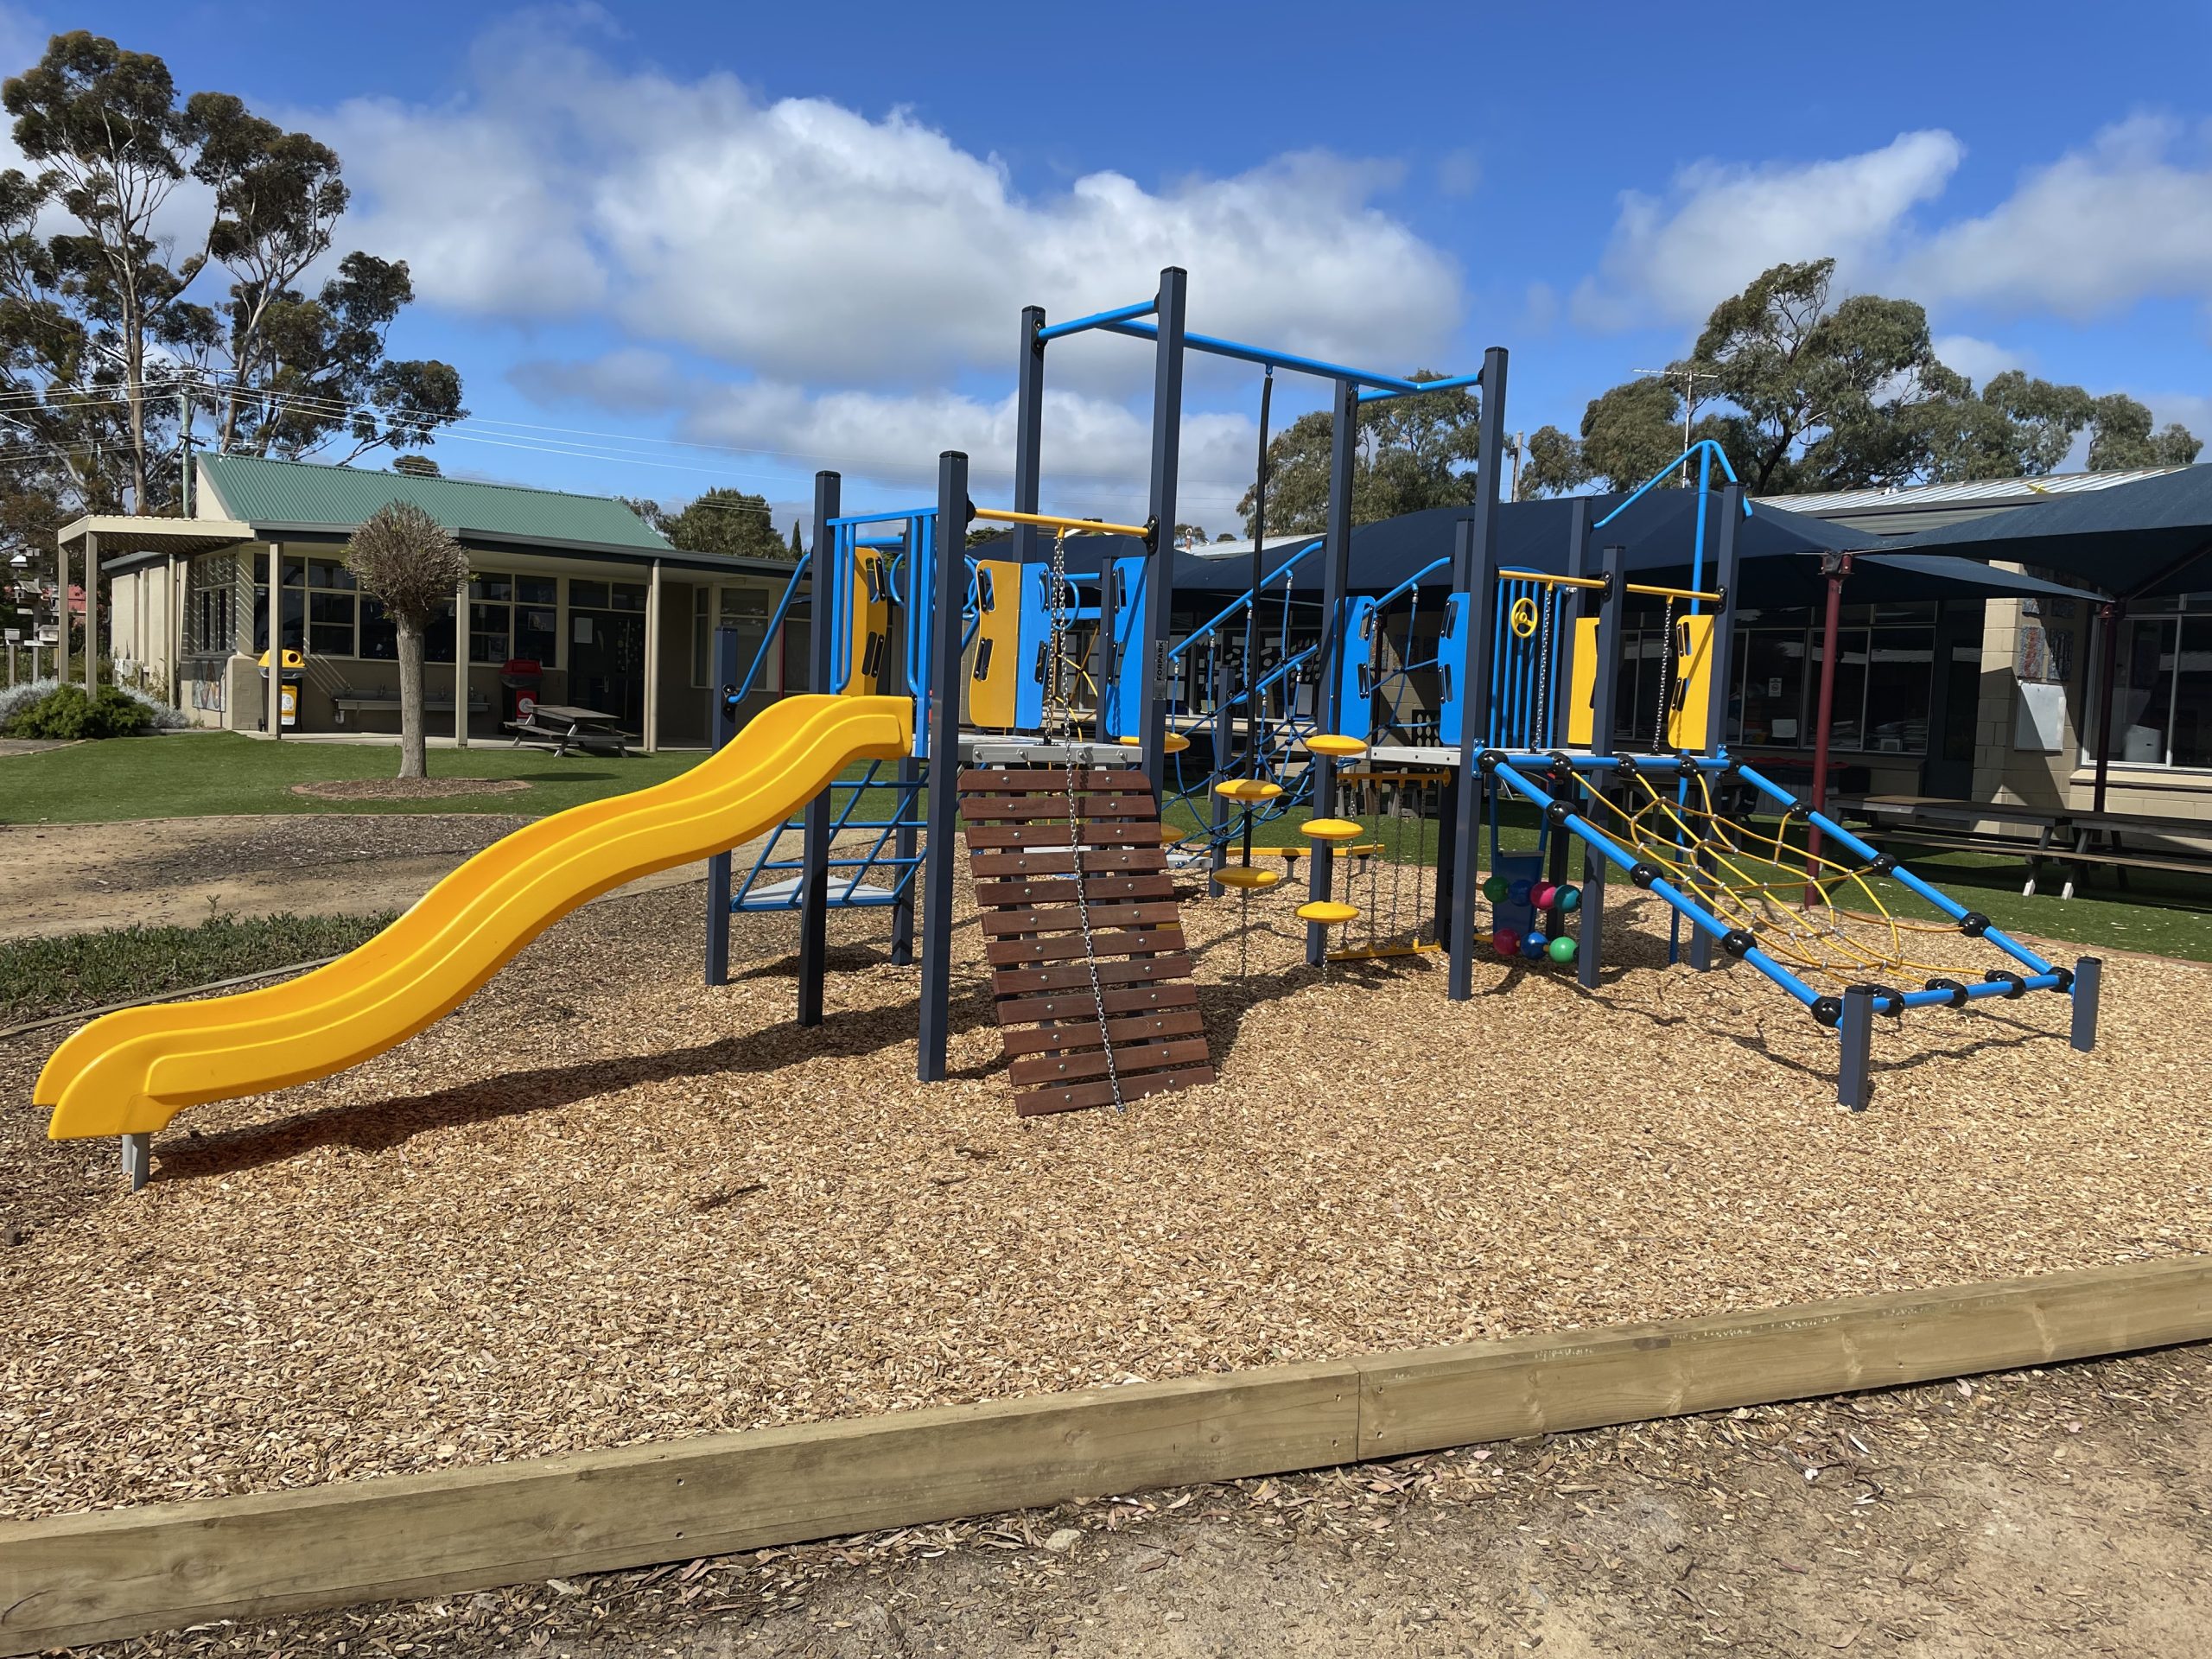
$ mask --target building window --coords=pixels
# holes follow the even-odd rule
[[[238,588],[238,565],[235,555],[227,552],[200,556],[191,560],[188,567],[185,600],[183,652],[188,655],[230,655],[236,646],[235,613]]]
[[[572,609],[626,611],[642,613],[646,608],[646,586],[643,583],[611,582],[575,578],[569,582],[569,603]]]
[[[712,677],[713,630],[718,617],[720,624],[737,631],[737,672],[741,682],[753,669],[757,657],[760,662],[760,672],[752,678],[752,692],[774,691],[779,688],[772,678],[775,664],[762,651],[772,612],[770,594],[766,588],[731,586],[716,588],[702,585],[695,588],[692,650],[692,685],[703,688],[710,684]]]
[[[2195,769],[2212,768],[2212,594],[2192,594],[2162,604],[2171,614],[2126,617],[2119,630],[2107,754],[2111,762],[2126,765]],[[2094,728],[2081,759],[2083,765],[2094,765]]]
[[[309,655],[351,658],[358,654],[356,639],[358,587],[356,577],[338,560],[310,557],[303,563],[307,596],[308,651]],[[288,561],[286,578],[288,588],[292,582],[291,562]]]
[[[1828,744],[1834,750],[1913,756],[1927,753],[1935,667],[1935,605],[1926,603],[1845,607],[1840,620]],[[1730,745],[1754,748],[1810,750],[1815,744],[1822,639],[1821,623],[1808,610],[1743,610],[1736,618],[1727,731]],[[1666,632],[1661,616],[1643,613],[1624,626],[1624,656],[1616,715],[1615,741],[1646,747],[1658,728],[1661,688],[1669,678]]]
[[[558,578],[487,573],[473,577],[470,583],[470,659],[476,664],[500,664],[512,658],[530,658],[548,668],[555,667],[558,632]]]

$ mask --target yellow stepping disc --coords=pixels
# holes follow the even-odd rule
[[[1228,779],[1215,784],[1213,791],[1217,797],[1247,802],[1261,802],[1278,798],[1283,792],[1282,787],[1273,783],[1256,779]]]
[[[1370,747],[1366,741],[1348,735],[1324,734],[1310,736],[1305,740],[1305,747],[1313,753],[1334,757],[1351,757],[1367,753]]]
[[[1166,753],[1172,753],[1183,752],[1190,747],[1191,740],[1184,734],[1171,732],[1165,734],[1164,747]],[[1122,746],[1135,747],[1140,746],[1140,740],[1133,736],[1122,736],[1118,741]]]
[[[1299,906],[1296,914],[1300,919],[1326,925],[1347,923],[1356,918],[1362,913],[1355,906],[1332,900],[1315,900]]]
[[[1360,825],[1342,819],[1326,818],[1314,818],[1301,826],[1302,833],[1313,839],[1332,842],[1348,842],[1357,840],[1363,832]]]
[[[1223,887],[1247,890],[1262,890],[1278,884],[1283,880],[1283,872],[1242,866],[1229,866],[1211,873],[1212,880]]]

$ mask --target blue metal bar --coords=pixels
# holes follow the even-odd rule
[[[1433,388],[1402,377],[1378,373],[1195,333],[1185,333],[1183,342],[1188,349],[1359,385],[1391,387],[1400,391],[1419,391]],[[1132,322],[1099,323],[1103,330],[1147,340],[1157,340],[1157,325]]]
[[[841,516],[829,521],[834,527],[847,527],[896,521],[934,519],[937,509],[926,506],[888,511],[874,513]]]
[[[1885,874],[1955,921],[1963,921],[1970,912],[1961,905],[1901,865],[1893,865]],[[1855,856],[1872,863],[1881,856],[1877,849],[1821,812],[1808,811],[1808,821]],[[2039,976],[2055,973],[2053,964],[1992,925],[1980,935]],[[1739,776],[1785,808],[1799,804],[1792,797],[1749,767],[1738,766]]]
[[[1413,383],[1408,388],[1386,387],[1361,391],[1358,401],[1363,404],[1426,392],[1451,391],[1480,385],[1482,376],[1477,373]]]
[[[1257,600],[1254,594],[1246,592],[1234,600],[1217,615],[1186,636],[1169,652],[1170,660],[1179,656],[1191,645],[1209,636],[1215,629],[1249,605],[1256,607]],[[1321,538],[1315,538],[1266,578],[1262,584],[1262,597],[1265,588],[1287,575],[1294,567],[1323,544]]]
[[[1701,440],[1654,474],[1592,526],[1592,531],[1604,527],[1650,490],[1661,484],[1694,454],[1705,449],[1719,459],[1730,482],[1739,482],[1725,454],[1714,440]],[[1751,517],[1751,506],[1747,499],[1743,504],[1743,516]]]
[[[1439,569],[1449,567],[1453,561],[1448,555],[1432,561],[1376,601],[1376,609],[1379,613],[1408,591],[1415,589],[1424,578]]]
[[[1725,939],[1730,929],[1662,877],[1651,881],[1649,889],[1670,906],[1674,912],[1716,940]],[[1809,1007],[1819,997],[1811,986],[1756,945],[1741,958],[1767,976],[1801,1004]],[[1632,878],[1637,863],[1602,830],[1570,809],[1563,824],[1598,850],[1608,862]],[[1508,765],[1499,764],[1495,774],[1538,806],[1548,810],[1554,803],[1548,792]]]
[[[775,643],[798,593],[801,578],[806,572],[813,556],[810,551],[803,554],[794,567],[792,575],[774,612],[766,633],[747,671],[739,683],[734,696],[741,700],[751,691],[771,646]]]
[[[1039,343],[1095,328],[1103,327],[1152,315],[1158,308],[1156,298],[1077,318],[1064,323],[1039,328],[1035,337]]]

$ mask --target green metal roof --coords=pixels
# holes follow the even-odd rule
[[[237,455],[200,457],[200,474],[229,518],[262,525],[327,525],[351,529],[392,501],[407,501],[422,508],[457,535],[474,531],[518,539],[632,548],[643,551],[666,551],[670,544],[620,501],[607,498],[511,486]]]

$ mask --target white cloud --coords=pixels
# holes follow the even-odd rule
[[[2080,319],[2109,313],[2150,296],[2212,297],[2212,154],[2199,153],[2194,167],[2177,162],[2171,154],[2185,136],[2173,122],[2142,117],[2106,130],[2088,147],[2025,175],[2014,193],[1992,212],[1943,228],[1904,259],[1897,279],[1904,291],[2021,311],[2050,311]]]
[[[1835,256],[1844,287],[1910,295],[1938,310],[1949,304],[2090,319],[2155,296],[2212,300],[2212,124],[2192,130],[2170,120],[2142,116],[2104,130],[2086,146],[2024,174],[2011,194],[1987,213],[1944,224],[1923,224],[1957,171],[1964,152],[1957,138],[1942,130],[1903,134],[1885,148],[1838,159],[1750,167],[1705,161],[1681,170],[1662,198],[1628,192],[1598,270],[1577,289],[1573,315],[1584,326],[1601,329],[1701,321],[1713,305],[1773,263]]]
[[[423,301],[486,316],[605,318],[634,340],[678,346],[775,378],[817,385],[928,384],[969,367],[1010,374],[1018,308],[1039,301],[1063,317],[1143,296],[1166,264],[1191,270],[1194,327],[1394,368],[1432,360],[1454,334],[1461,315],[1460,275],[1452,261],[1374,204],[1395,170],[1318,153],[1287,156],[1234,178],[1191,178],[1156,190],[1109,171],[1026,196],[995,156],[974,155],[903,110],[874,119],[819,98],[762,101],[731,75],[619,72],[539,13],[493,31],[474,56],[470,93],[442,108],[357,100],[320,119],[361,194],[355,239],[408,258]],[[1118,352],[1111,373],[1126,387],[1145,371],[1140,353]],[[1103,359],[1096,350],[1068,358],[1071,372]]]
[[[1002,497],[1011,476],[1015,411],[1013,396],[987,400],[950,391],[910,392],[849,389],[816,393],[790,381],[760,380],[737,385],[683,375],[668,358],[627,351],[587,362],[536,361],[519,365],[510,377],[518,388],[543,404],[576,403],[609,409],[672,414],[684,440],[800,471],[823,465],[919,498],[934,488],[936,456],[945,448],[968,453],[978,500]],[[1044,462],[1050,510],[1109,518],[1142,517],[1151,438],[1149,411],[1078,391],[1046,391]],[[1247,484],[1256,440],[1255,423],[1242,414],[1186,411],[1183,423],[1179,517],[1227,523]]]
[[[1845,276],[1887,261],[1912,211],[1939,195],[1964,156],[1963,147],[1951,133],[1937,130],[1902,134],[1886,147],[1840,159],[1749,167],[1702,161],[1678,172],[1664,200],[1633,191],[1623,194],[1619,217],[1597,273],[1580,285],[1574,297],[1575,319],[1589,327],[1619,328],[1647,322],[1700,322],[1716,302],[1774,264],[1834,255]]]
[[[2032,361],[2028,355],[2000,344],[1961,333],[1936,336],[1931,343],[1937,358],[1947,365],[1970,378],[1979,388],[1994,375],[2011,370],[2029,368]]]

